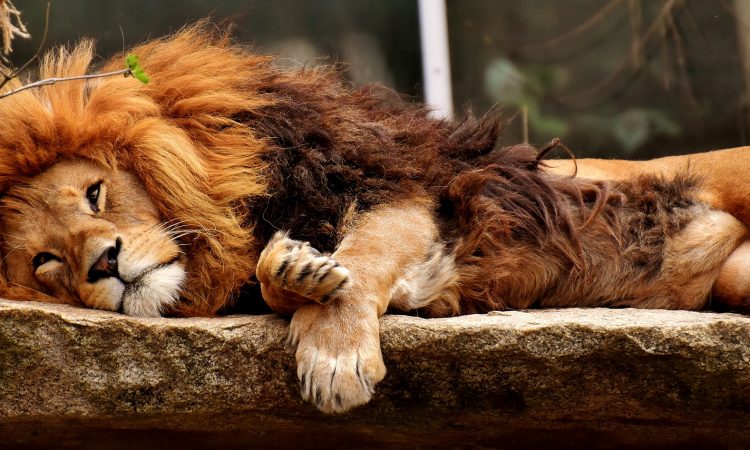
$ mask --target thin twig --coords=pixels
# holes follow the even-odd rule
[[[17,77],[36,60],[38,59],[45,44],[48,34],[49,22],[50,4],[48,1],[46,8],[44,30],[41,41],[34,55],[20,67],[8,74],[3,74],[3,79],[0,83],[0,90],[12,79]]]
[[[127,68],[110,72],[76,76],[52,78],[41,80],[28,84],[0,95],[0,99],[4,98],[25,90],[53,84],[60,82],[79,80],[84,80],[121,75],[128,76],[132,73],[130,68]]]
[[[642,15],[641,0],[628,0],[628,7],[630,12],[629,23],[631,42],[632,42],[630,51],[634,71],[641,67],[640,66],[642,62],[641,53],[641,46],[640,42],[641,38]]]
[[[119,29],[121,33],[122,49],[122,53],[125,54],[125,43],[124,32],[122,27],[121,24],[118,24]]]
[[[630,52],[625,58],[621,59],[612,71],[603,79],[595,85],[590,88],[578,93],[559,97],[558,100],[564,103],[582,103],[581,98],[584,99],[594,97],[616,80],[621,73],[627,68],[632,57]],[[666,0],[663,5],[654,21],[637,43],[640,50],[648,45],[657,32],[664,29],[667,15],[671,14],[677,0]]]
[[[693,94],[688,74],[686,58],[684,48],[683,40],[676,23],[671,15],[667,15],[665,24],[670,32],[675,48],[675,55],[680,78],[686,93],[688,103],[692,106],[696,106],[697,102]]]
[[[664,90],[669,91],[672,89],[674,75],[671,70],[668,70],[668,64],[670,60],[670,48],[667,43],[668,37],[668,30],[666,25],[659,28],[659,34],[662,44],[660,47],[661,59],[664,65],[664,70],[661,70],[661,77]]]
[[[594,13],[586,22],[567,32],[542,42],[535,43],[524,45],[524,49],[529,51],[535,48],[539,50],[549,47],[553,47],[571,38],[579,36],[597,24],[619,5],[624,0],[612,0]]]

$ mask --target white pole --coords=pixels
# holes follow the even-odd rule
[[[453,115],[453,103],[450,70],[449,52],[446,9],[444,0],[418,0],[420,23],[420,29],[425,101],[428,107],[432,109],[432,117],[450,119]]]

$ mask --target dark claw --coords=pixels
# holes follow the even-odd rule
[[[289,259],[288,257],[284,259],[284,260],[279,267],[275,275],[277,278],[281,276],[287,270],[289,263]]]
[[[316,404],[319,406],[317,407],[321,407],[323,402],[322,394],[322,390],[319,386],[316,390],[314,399]]]
[[[307,263],[299,273],[296,278],[296,280],[298,283],[300,282],[312,272],[312,263]]]
[[[337,292],[347,283],[348,279],[345,278],[345,279],[341,281],[333,291],[330,291],[334,294]]]
[[[365,389],[372,395],[373,391],[370,381],[365,378],[362,373],[359,355],[358,356],[358,357],[356,365],[356,371],[357,377],[360,382]]]
[[[307,374],[304,374],[301,380],[301,384],[300,389],[302,397],[303,396],[305,396],[308,390],[308,382],[309,382]]]
[[[336,394],[335,397],[335,405],[337,408],[341,408],[342,399],[340,394]]]
[[[326,263],[321,264],[315,272],[313,279],[314,282],[320,282],[323,280],[330,274],[332,267],[328,267],[328,262],[324,262]],[[325,270],[320,270],[323,269]]]

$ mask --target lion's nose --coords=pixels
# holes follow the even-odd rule
[[[122,243],[120,238],[117,238],[114,246],[107,248],[90,268],[88,272],[88,281],[93,283],[101,279],[112,277],[119,277],[117,258],[120,252]]]

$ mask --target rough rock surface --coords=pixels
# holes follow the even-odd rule
[[[299,398],[293,358],[284,348],[287,322],[276,316],[239,316],[205,319],[135,319],[116,314],[54,305],[0,301],[0,431],[7,446],[26,446],[124,448],[159,438],[167,447],[230,447],[250,442],[261,448],[297,446],[312,447],[346,446],[371,447],[457,446],[516,447],[553,446],[566,449],[594,443],[597,448],[635,447],[690,444],[691,448],[739,448],[750,445],[750,344],[750,319],[739,315],[672,311],[581,309],[504,312],[434,320],[405,316],[384,316],[381,334],[388,373],[370,404],[344,416],[323,416]]]

